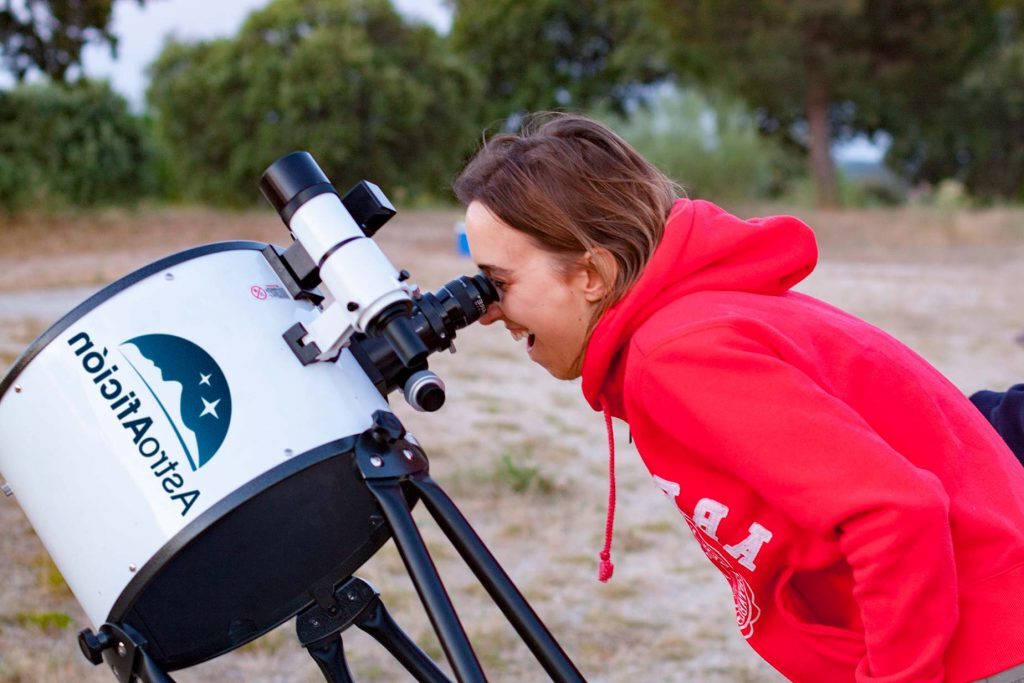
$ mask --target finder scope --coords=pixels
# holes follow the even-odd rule
[[[396,212],[377,185],[364,181],[342,198],[308,152],[294,152],[279,159],[266,170],[260,181],[261,190],[277,211],[293,236],[302,246],[319,271],[319,278],[334,300],[319,319],[307,330],[301,341],[306,346],[316,345],[318,360],[333,357],[354,332],[387,339],[404,365],[411,367],[424,361],[428,351],[412,331],[409,323],[412,307],[410,291],[401,283],[400,274],[369,237]]]

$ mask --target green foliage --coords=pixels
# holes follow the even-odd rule
[[[533,490],[543,494],[553,493],[556,489],[555,483],[542,474],[538,467],[528,464],[528,460],[524,460],[523,453],[504,453],[499,460],[495,468],[494,477],[495,481],[509,488],[516,493],[522,493]]]
[[[51,611],[44,612],[20,612],[15,615],[15,622],[22,627],[31,626],[43,630],[63,630],[72,626],[73,620],[71,616],[63,612]]]
[[[662,79],[667,73],[662,47],[668,39],[660,26],[649,21],[644,10],[647,0],[538,0],[527,2],[516,0],[452,0],[455,12],[451,38],[457,51],[482,70],[486,83],[489,120],[503,121],[512,114],[554,108],[580,109],[605,104],[619,111],[637,95],[639,86]]]
[[[743,98],[757,113],[761,129],[811,153],[812,174],[824,203],[835,200],[835,176],[827,155],[830,141],[884,129],[898,137],[907,125],[941,107],[956,82],[993,40],[997,27],[996,2],[963,2],[959,0],[909,0],[897,3],[874,0],[797,0],[785,3],[774,0],[652,0],[656,18],[673,32],[670,57],[679,72],[730,90]]]
[[[32,562],[33,569],[37,572],[38,585],[44,591],[56,597],[71,597],[71,592],[58,568],[49,555],[42,553]]]
[[[157,190],[154,169],[156,153],[149,131],[141,120],[130,112],[126,101],[105,83],[81,82],[71,87],[60,84],[20,86],[0,94],[0,205],[9,210],[43,206],[50,208],[68,205],[88,206],[112,203],[130,203]]]
[[[753,117],[739,100],[721,95],[708,96],[693,88],[661,87],[649,103],[627,117],[603,113],[596,114],[637,149],[643,155],[684,188],[689,196],[719,200],[777,196],[784,191],[795,171],[793,161],[778,144],[761,136]]]
[[[958,179],[971,195],[988,200],[999,198],[1024,201],[1024,34],[1017,15],[1007,14],[1004,18],[1004,37],[993,45],[989,55],[972,69],[959,81],[943,105],[928,116],[916,118],[908,123],[902,136],[896,138],[887,156],[887,163],[914,181],[922,181],[935,185],[946,179]]]
[[[905,182],[891,173],[880,172],[876,175],[868,177],[850,176],[840,167],[838,177],[838,188],[841,205],[845,208],[875,208],[900,206],[908,201],[908,189]],[[787,206],[812,207],[816,204],[816,190],[810,178],[804,177],[795,179],[787,185],[785,193],[778,198]]]
[[[278,0],[251,15],[236,38],[191,44],[169,41],[152,68],[148,98],[158,130],[166,142],[182,194],[188,198],[239,205],[259,201],[257,183],[262,172],[279,156],[297,149],[309,150],[342,192],[361,178],[369,178],[400,202],[412,195],[447,193],[448,182],[473,144],[479,128],[480,83],[475,71],[458,61],[431,27],[406,23],[385,0]]]
[[[808,88],[812,78],[820,77],[827,96],[835,136],[844,137],[861,132],[871,133],[924,105],[934,106],[996,36],[998,15],[990,2],[963,3],[958,0],[910,0],[898,3],[863,0],[804,0],[782,3],[771,0],[655,0],[656,16],[673,30],[672,59],[680,72],[731,89],[760,112],[759,122],[766,131],[790,136],[796,144],[803,144],[797,124],[806,121]]]
[[[850,178],[840,173],[840,193],[843,206],[864,208],[871,207],[891,207],[900,205],[905,203],[908,197],[908,188],[905,182],[891,173],[881,172],[875,176],[862,178]]]
[[[23,0],[16,9],[8,0],[0,11],[0,56],[6,69],[21,83],[30,71],[36,70],[59,82],[64,81],[70,69],[80,65],[82,50],[87,43],[104,42],[110,45],[112,54],[116,54],[117,39],[109,29],[115,0]],[[141,6],[146,0],[136,0]]]

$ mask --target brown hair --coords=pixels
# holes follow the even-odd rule
[[[454,183],[455,195],[464,205],[480,200],[498,219],[529,236],[537,246],[559,257],[566,266],[598,247],[608,250],[619,266],[613,282],[598,260],[594,265],[610,287],[610,294],[601,305],[593,323],[606,308],[620,299],[639,277],[661,239],[668,214],[677,196],[677,186],[610,129],[584,116],[546,112],[529,117],[519,134],[499,134],[487,139]]]

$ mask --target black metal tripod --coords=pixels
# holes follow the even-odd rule
[[[354,463],[368,489],[376,499],[447,658],[459,683],[475,683],[487,680],[410,512],[409,500],[420,499],[458,552],[552,680],[559,683],[585,680],[446,493],[428,476],[428,461],[420,446],[405,438],[405,430],[392,412],[376,411],[372,426],[355,439]],[[354,624],[375,638],[419,681],[426,683],[451,683],[435,662],[410,639],[390,616],[372,585],[352,576],[335,589],[319,592],[315,603],[298,613],[296,620],[297,637],[330,683],[351,683],[353,679],[345,660],[341,632]],[[128,625],[104,624],[96,635],[86,629],[78,638],[85,657],[97,664],[106,658],[121,683],[174,683],[146,652],[146,639]]]
[[[404,438],[404,428],[393,414],[379,411],[374,414],[374,425],[362,435],[356,444],[356,461],[365,482],[380,504],[400,553],[458,681],[462,683],[485,681],[485,676],[413,519],[402,486],[409,486],[419,496],[452,544],[553,681],[584,681],[582,676],[449,497],[428,475],[428,462],[421,449]],[[353,621],[380,641],[421,681],[448,681],[437,668],[397,627],[380,604],[371,600],[363,619]],[[313,648],[303,642],[332,683],[347,681],[351,678],[332,678],[321,663],[322,652],[315,654]],[[344,671],[341,646],[337,645],[333,671]]]

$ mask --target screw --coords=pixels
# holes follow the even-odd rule
[[[408,270],[402,269],[404,270],[399,271],[399,275],[398,279],[400,282],[410,279],[411,275]]]
[[[384,463],[383,459],[378,456],[372,456],[370,459],[370,463],[375,467],[382,467]]]
[[[174,274],[170,272],[166,272],[164,276],[165,280],[170,281],[174,279]]]
[[[21,385],[15,385],[15,387],[14,388],[16,393],[21,393],[23,389]]]
[[[294,454],[293,450],[287,447],[284,451],[284,455],[289,458],[293,456]]]
[[[133,563],[130,563],[128,567],[129,571],[133,573],[137,570],[137,565]]]
[[[117,652],[120,657],[125,657],[127,654],[127,648],[124,642],[118,642],[117,647]]]
[[[412,461],[414,458],[414,454],[411,450],[405,449],[404,451],[403,449],[403,454],[407,460]]]
[[[310,624],[314,627],[320,627],[320,621],[314,618],[310,620]]]
[[[351,312],[353,312],[359,309],[359,305],[358,303],[354,301],[350,301],[347,305],[347,309]]]

